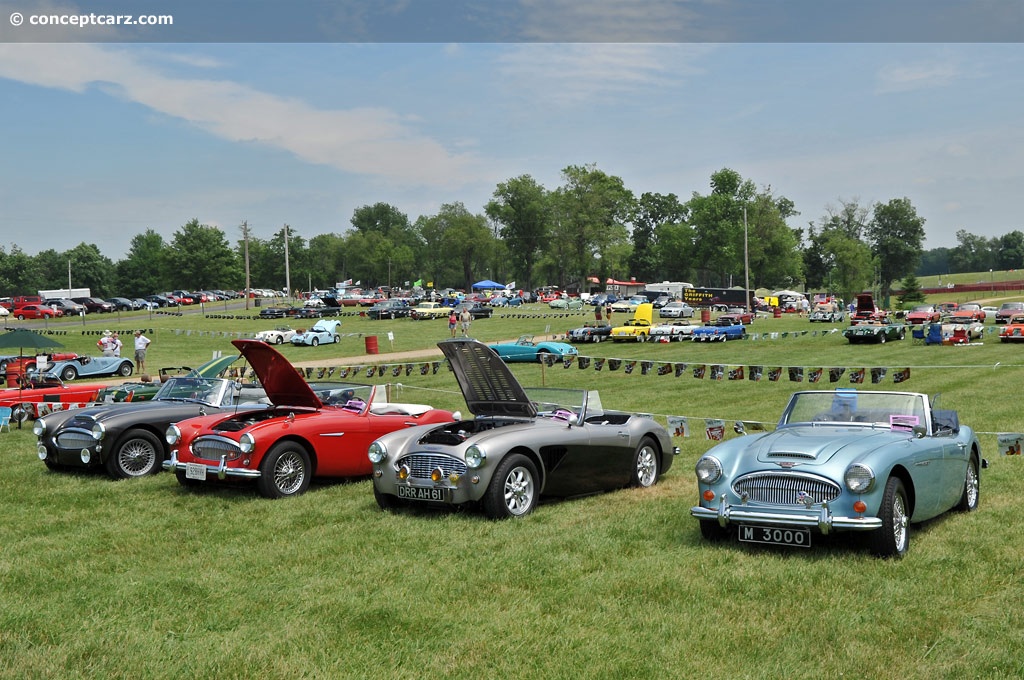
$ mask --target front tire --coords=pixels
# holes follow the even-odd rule
[[[705,540],[712,542],[718,542],[726,540],[730,534],[729,530],[720,526],[716,521],[710,520],[700,520],[699,523],[702,536]]]
[[[319,339],[315,337],[311,339],[311,346],[316,347],[319,343]]]
[[[536,467],[527,457],[519,454],[510,454],[499,465],[483,498],[483,507],[486,514],[493,519],[502,519],[525,516],[534,510],[539,499],[539,483]]]
[[[659,453],[655,444],[649,437],[645,437],[640,443],[634,455],[630,482],[631,486],[646,488],[653,486],[657,481],[660,472]]]
[[[259,492],[265,497],[273,499],[300,495],[308,489],[312,473],[309,455],[303,447],[293,442],[281,442],[272,447],[260,465],[261,475],[257,484]]]
[[[122,377],[126,377],[131,375],[133,371],[133,367],[131,363],[127,362],[123,362],[119,367],[118,372]]]
[[[143,430],[133,430],[125,434],[107,459],[106,468],[109,475],[115,479],[122,479],[140,477],[157,472],[163,458],[163,448],[155,435]]]
[[[880,332],[879,340],[880,344],[885,344],[887,340],[884,332],[882,332],[881,334]]]
[[[904,556],[909,548],[909,510],[905,488],[901,480],[896,477],[890,477],[887,481],[882,500],[882,505],[878,515],[882,520],[882,527],[869,534],[873,552],[880,557],[898,559]]]
[[[283,336],[279,335],[274,338],[274,344],[279,345],[283,344]]]
[[[957,510],[964,512],[971,512],[977,509],[980,501],[980,481],[978,471],[978,461],[973,455],[968,462],[965,478],[965,483],[961,498],[957,506]]]

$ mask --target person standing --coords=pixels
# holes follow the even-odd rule
[[[112,334],[110,330],[104,330],[102,336],[96,343],[103,356],[109,357],[114,356],[114,344]]]
[[[123,343],[119,337],[118,332],[114,331],[111,337],[111,344],[114,357],[121,357],[121,351],[123,347]]]
[[[469,309],[464,307],[461,312],[460,317],[462,337],[468,337],[473,315],[469,311]]]
[[[605,309],[605,316],[608,322],[608,325],[611,325],[612,318],[612,314],[613,310],[611,304],[608,304]]]
[[[454,309],[453,309],[450,314],[448,319],[448,323],[451,337],[455,337],[458,318]]]
[[[134,347],[136,367],[140,373],[145,372],[145,362],[148,346],[152,343],[150,339],[143,335],[141,330],[136,330],[134,334]]]
[[[602,305],[598,303],[595,307],[595,318],[599,325],[602,320]]]

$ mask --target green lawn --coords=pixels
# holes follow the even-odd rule
[[[187,491],[169,474],[116,483],[99,474],[49,472],[36,457],[30,429],[0,433],[0,678],[332,678],[336,677],[753,678],[1016,678],[1024,675],[1024,618],[1020,605],[1020,532],[1016,526],[1024,460],[998,456],[995,432],[1024,431],[1016,389],[1024,373],[1024,346],[1004,345],[988,336],[982,346],[930,347],[906,341],[852,346],[830,328],[789,316],[759,320],[749,329],[762,338],[721,344],[600,344],[579,346],[583,356],[693,364],[889,368],[885,381],[861,389],[904,389],[935,394],[978,432],[991,468],[982,471],[981,508],[971,515],[952,514],[912,529],[910,554],[901,562],[878,560],[844,537],[819,538],[811,550],[791,551],[705,544],[688,510],[697,498],[692,465],[713,443],[697,437],[676,440],[684,451],[658,486],[544,505],[523,520],[492,523],[476,512],[405,511],[390,515],[377,510],[368,481],[315,484],[304,497],[268,502],[249,489],[215,488]],[[698,419],[748,420],[774,422],[792,390],[812,387],[805,383],[697,380],[689,369],[682,375],[570,368],[515,365],[522,384],[598,388],[607,407]],[[91,353],[98,330],[144,327],[153,340],[148,367],[200,364],[236,337],[276,324],[256,320],[140,315],[49,325],[68,332],[55,337],[73,351]],[[282,348],[290,360],[309,365],[365,365],[365,334],[377,335],[381,351],[408,351],[429,348],[449,334],[445,322],[380,321],[344,316],[340,344],[315,348]],[[538,305],[531,310],[474,322],[471,334],[485,341],[562,332],[592,315],[554,316]],[[388,371],[365,382],[391,382],[404,400],[465,409],[451,372]],[[894,387],[891,371],[909,366],[911,380]],[[391,366],[426,360],[378,358]]]

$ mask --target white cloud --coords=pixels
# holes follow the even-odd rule
[[[569,104],[618,97],[624,94],[677,87],[685,78],[703,72],[693,62],[707,54],[714,47],[705,45],[595,44],[526,44],[516,46],[498,58],[498,70],[507,80],[507,87],[521,96],[533,97],[539,101]]]
[[[962,73],[957,65],[949,61],[938,61],[909,64],[892,64],[882,67],[877,75],[876,93],[883,94],[906,92],[932,88],[948,86],[961,77]]]
[[[40,86],[82,92],[97,86],[126,100],[146,106],[152,110],[185,121],[219,137],[233,141],[257,143],[289,151],[300,158],[351,173],[373,175],[390,182],[456,187],[475,178],[477,161],[472,155],[451,152],[436,140],[417,132],[402,114],[385,108],[360,107],[343,110],[319,110],[297,99],[272,95],[230,81],[173,77],[143,63],[126,49],[86,44],[0,44],[0,77]],[[193,59],[193,66],[203,63]]]

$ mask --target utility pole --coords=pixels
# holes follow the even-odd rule
[[[249,229],[246,221],[244,219],[241,228],[244,245],[245,277],[245,307],[248,311],[250,304],[250,272],[249,249]]]
[[[744,220],[744,253],[745,275],[745,293],[744,293],[746,301],[745,307],[747,312],[751,311],[750,297],[749,268],[748,230],[747,219],[747,211],[745,206],[743,210]]]
[[[290,275],[288,227],[287,223],[285,223],[283,232],[284,238],[285,268],[286,284],[285,291],[288,297],[292,297],[292,290],[290,284]]]

